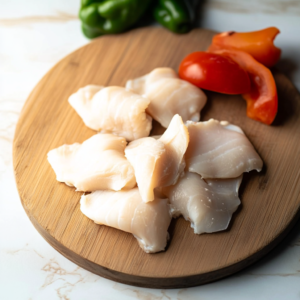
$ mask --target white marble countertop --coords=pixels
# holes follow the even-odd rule
[[[45,73],[64,56],[81,46],[89,42],[81,33],[77,14],[80,0],[43,0],[15,0],[7,1],[1,0],[0,19],[0,242],[0,299],[9,300],[28,299],[58,299],[65,300],[88,299],[131,299],[152,300],[183,299],[187,300],[198,299],[291,299],[300,299],[300,221],[285,240],[274,250],[259,262],[239,273],[217,282],[198,287],[178,290],[161,290],[138,288],[117,283],[97,276],[81,268],[69,261],[57,252],[39,235],[30,222],[21,205],[15,184],[12,165],[12,144],[15,126],[22,107],[30,92]],[[199,18],[199,26],[222,31],[229,30],[248,31],[276,25],[282,32],[275,41],[283,50],[282,60],[278,65],[292,80],[300,90],[300,1],[242,0],[209,0],[204,2]]]

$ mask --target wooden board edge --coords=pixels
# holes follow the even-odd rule
[[[106,268],[84,258],[72,251],[59,242],[46,231],[42,227],[33,217],[29,215],[20,196],[20,199],[23,207],[32,224],[42,237],[57,251],[69,260],[86,270],[107,279],[120,283],[139,287],[161,289],[178,289],[198,286],[216,281],[234,274],[255,263],[276,247],[287,235],[295,225],[300,218],[300,208],[295,213],[287,227],[275,238],[268,244],[257,252],[247,258],[240,261],[227,267],[203,274],[199,274],[183,277],[170,277],[166,278],[162,277],[145,277],[128,274]]]

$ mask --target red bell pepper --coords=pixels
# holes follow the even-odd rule
[[[251,87],[249,77],[247,73],[240,65],[230,58],[222,56],[217,54],[205,52],[194,52],[185,57],[181,63],[179,69],[179,74],[180,78],[184,79],[201,88],[217,92],[228,94],[240,94],[249,92]]]
[[[233,31],[225,32],[218,34],[213,37],[212,44],[208,51],[220,49],[232,49],[244,51],[248,53],[254,57],[257,61],[268,67],[274,66],[279,59],[281,54],[281,50],[275,46],[273,42],[275,38],[280,31],[275,27],[270,27],[259,31],[239,33]]]
[[[218,54],[231,59],[237,63],[248,72],[251,82],[251,91],[243,94],[243,98],[247,101],[247,113],[248,117],[266,124],[270,125],[274,120],[277,113],[278,105],[278,100],[276,86],[274,79],[270,70],[263,65],[257,61],[249,54],[245,52],[236,50],[222,49],[224,50],[216,50],[212,53]]]

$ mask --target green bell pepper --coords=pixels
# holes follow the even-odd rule
[[[154,8],[154,16],[157,21],[162,25],[172,31],[176,33],[184,33],[188,32],[191,28],[193,17],[191,3],[187,0],[158,0],[157,4]]]
[[[94,38],[104,34],[119,33],[124,31],[129,28],[137,22],[145,12],[151,1],[152,0],[81,0],[81,8],[79,12],[79,17],[82,22],[82,30],[85,36],[89,38]]]

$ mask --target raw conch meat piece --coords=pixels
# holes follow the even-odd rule
[[[177,114],[172,119],[168,127],[164,133],[159,139],[159,141],[163,142],[165,146],[167,159],[163,165],[164,172],[162,174],[161,182],[160,186],[168,186],[174,184],[182,173],[186,165],[184,157],[189,143],[189,134],[187,129],[183,122],[182,117]]]
[[[78,191],[93,191],[103,189],[119,190],[123,188],[132,189],[136,184],[133,168],[125,157],[124,150],[126,146],[126,142],[125,138],[116,136],[112,134],[96,134],[81,144],[77,143],[70,145],[64,145],[58,148],[51,150],[48,154],[48,160],[57,176],[57,181],[64,182],[70,186],[75,186]]]
[[[236,126],[232,125],[227,122],[221,122],[212,119],[205,122],[186,122],[190,137],[190,142],[185,156],[187,167],[190,172],[198,173],[204,178],[235,178],[239,176],[244,172],[248,172],[254,169],[261,171],[263,163],[253,146],[240,128]]]
[[[148,74],[139,78],[127,81],[126,86],[127,89],[143,95],[151,101],[147,109],[147,112],[164,127],[167,128],[172,119],[175,114],[179,114],[182,118],[184,122],[188,120],[199,121],[200,117],[200,112],[206,103],[207,97],[200,89],[188,82],[180,79],[174,70],[170,68],[157,68]]]
[[[80,89],[69,97],[69,102],[82,119],[86,126],[97,131],[105,133],[113,133],[119,136],[125,137],[129,141],[148,136],[152,127],[152,118],[147,115],[145,111],[151,101],[122,87],[106,87],[89,85]]]
[[[183,171],[185,166],[184,155],[189,142],[188,132],[179,115],[175,115],[172,120],[168,128],[162,136],[158,139],[148,137],[133,141],[125,148],[125,155],[134,168],[136,179],[140,192],[142,198],[144,202],[148,202],[154,200],[154,189],[157,187],[166,186],[175,184],[180,175]]]
[[[163,172],[162,168],[162,164],[166,157],[165,152],[166,152],[164,143],[151,137],[146,137],[131,142],[125,149],[125,155],[129,162],[130,162],[134,169],[137,182],[140,192],[142,198],[144,202],[148,202],[154,200],[154,189],[159,185],[160,181],[161,173]]]
[[[117,192],[104,190],[94,192],[90,194],[82,196],[80,201],[82,213],[92,220],[96,223],[113,227],[133,234],[137,240],[141,248],[148,253],[153,253],[161,251],[165,249],[169,235],[167,230],[171,221],[170,207],[167,199],[156,199],[150,203],[144,203],[141,198],[138,188]]]
[[[237,178],[229,179],[215,179],[203,180],[198,174],[186,172],[184,176],[180,178],[176,185],[164,188],[163,189],[163,193],[168,197],[172,207],[174,217],[181,215],[187,220],[191,222],[191,226],[196,234],[209,233],[225,230],[229,225],[232,215],[236,210],[240,203],[240,200],[238,196],[238,190],[242,180],[242,175]]]

